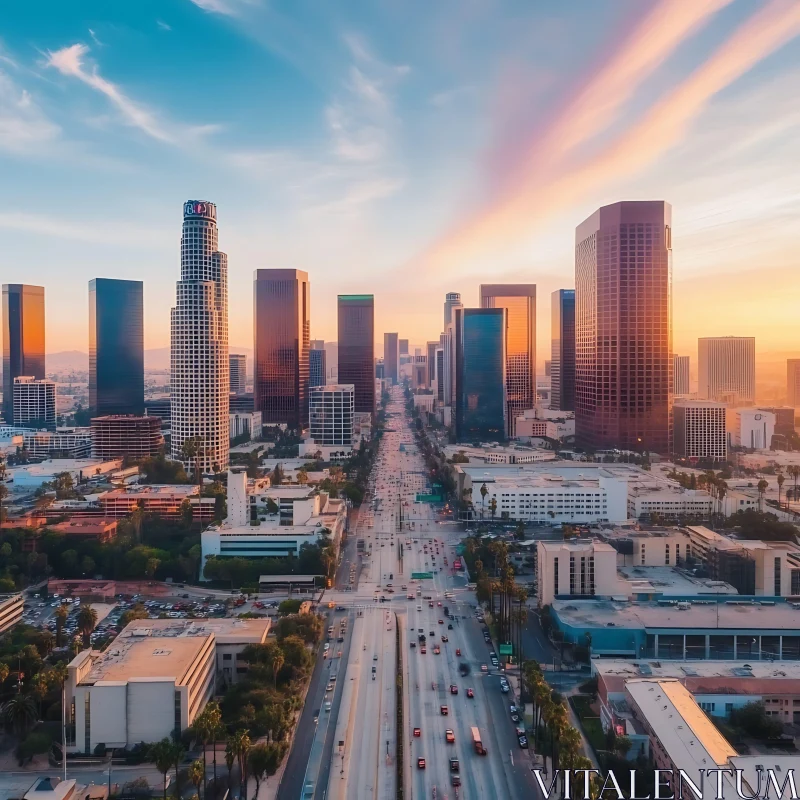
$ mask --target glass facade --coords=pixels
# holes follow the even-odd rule
[[[534,408],[536,399],[536,362],[535,358],[536,300],[536,286],[532,284],[493,284],[480,286],[480,303],[483,308],[504,308],[507,313],[506,346],[506,395],[507,409],[506,414],[507,436],[513,436],[517,417],[522,415],[523,411]]]
[[[326,353],[324,349],[324,342],[322,348],[318,348],[314,347],[312,342],[312,347],[309,352],[309,387],[325,385],[326,381]]]
[[[16,284],[4,284],[2,288],[3,392],[3,416],[7,424],[13,424],[13,387],[15,378],[25,376],[41,379],[45,379],[45,330],[44,287]]]
[[[338,295],[338,383],[343,384],[352,384],[354,388],[354,412],[375,414],[374,314],[374,295]]]
[[[284,423],[292,427],[307,426],[308,416],[309,354],[310,344],[310,286],[307,273],[289,269],[260,269],[255,271],[254,294],[254,376],[255,410],[261,411],[263,425]]]
[[[575,405],[575,290],[555,290],[551,296],[551,350],[550,373],[551,383],[550,408],[565,411],[574,411]]]
[[[477,309],[455,309],[456,351],[456,433],[458,441],[499,441],[505,438],[507,427],[506,376],[506,341],[507,313],[505,308]]]
[[[399,339],[397,333],[384,333],[384,378],[392,380],[396,384],[399,379]]]
[[[579,226],[576,233],[576,393],[575,404],[577,445],[590,449],[617,448],[666,454],[671,453],[673,384],[672,331],[671,206],[663,201],[621,202],[601,208]]]
[[[137,281],[96,278],[89,282],[89,407],[93,416],[122,415],[142,415],[144,408],[143,282]]]

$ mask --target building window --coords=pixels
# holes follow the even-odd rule
[[[86,691],[84,698],[85,734],[84,751],[87,754],[91,754],[91,711],[90,692]]]
[[[774,596],[781,596],[781,557],[774,557]]]
[[[554,557],[554,595],[558,597],[559,591],[559,561],[558,557]]]
[[[645,545],[643,542],[641,545],[641,564],[645,566],[646,558],[646,554]]]
[[[228,661],[232,659],[232,655],[230,654],[223,654],[223,659],[224,661]]]
[[[177,740],[180,736],[182,728],[181,697],[181,691],[174,691],[174,735]]]
[[[670,564],[670,545],[666,543],[665,548],[665,564],[669,566]]]
[[[575,557],[570,555],[570,594],[575,596],[576,592],[576,570]]]

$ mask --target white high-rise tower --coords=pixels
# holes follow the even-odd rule
[[[181,243],[181,278],[177,283],[177,302],[171,313],[171,455],[174,460],[182,461],[189,471],[194,469],[195,458],[187,458],[184,443],[190,440],[198,452],[201,472],[208,474],[227,469],[229,461],[229,385],[227,279],[227,255],[218,251],[218,235],[215,204],[203,201],[189,201],[184,204],[184,216]]]

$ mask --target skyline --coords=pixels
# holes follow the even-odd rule
[[[252,346],[252,280],[255,269],[283,268],[307,271],[316,295],[311,337],[336,340],[336,294],[374,293],[377,345],[388,330],[421,345],[440,334],[442,297],[460,290],[466,307],[478,307],[480,282],[537,284],[537,361],[549,358],[549,294],[574,287],[575,226],[596,208],[624,199],[666,200],[674,209],[674,352],[695,357],[700,336],[755,336],[758,351],[788,351],[784,332],[793,328],[791,295],[800,287],[792,259],[800,209],[792,144],[800,118],[796,93],[798,48],[785,46],[800,33],[800,5],[783,0],[762,3],[721,0],[578,4],[565,11],[548,2],[532,13],[520,3],[428,11],[422,30],[390,4],[331,8],[303,2],[284,14],[256,0],[177,0],[109,10],[99,1],[42,15],[20,8],[4,29],[0,46],[0,166],[15,186],[18,200],[0,209],[8,260],[3,282],[43,285],[51,300],[47,307],[47,350],[88,350],[88,281],[106,277],[145,281],[145,349],[167,346],[179,252],[179,207],[188,196],[217,203],[230,264],[231,350]],[[197,64],[204,80],[179,66]],[[752,315],[753,306],[769,307],[770,314]]]

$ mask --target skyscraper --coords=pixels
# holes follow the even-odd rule
[[[674,394],[676,397],[689,395],[690,391],[690,356],[682,356],[675,354],[673,358],[673,382]]]
[[[96,278],[89,281],[89,408],[93,416],[122,415],[141,415],[144,410],[144,356],[143,285],[141,281]]]
[[[398,339],[399,349],[399,355],[409,355],[409,339]]]
[[[443,402],[446,407],[452,407],[455,403],[455,381],[456,377],[455,364],[455,343],[454,320],[455,310],[463,307],[460,292],[451,292],[446,295],[444,306],[444,319],[443,338],[439,340],[444,350],[443,357],[443,371],[442,375],[443,389]]]
[[[384,377],[392,381],[396,384],[399,379],[399,341],[397,333],[384,333]]]
[[[352,384],[354,388],[354,410],[356,414],[367,413],[374,416],[375,408],[374,326],[374,295],[338,295],[338,383],[342,385]]]
[[[436,379],[436,351],[439,346],[439,341],[430,341],[426,343],[426,353],[427,375],[426,388],[430,389],[434,380]]]
[[[575,290],[564,289],[554,291],[551,295],[551,349],[550,372],[551,384],[550,409],[574,411],[575,407]]]
[[[727,455],[726,407],[722,404],[711,401],[696,401],[681,399],[675,401],[673,408],[674,418],[674,455],[685,458],[724,461]]]
[[[752,405],[755,401],[755,339],[751,337],[707,337],[698,339],[698,396],[702,399],[709,399],[736,405]]]
[[[612,448],[669,453],[672,445],[672,354],[671,205],[662,201],[632,201],[602,207],[582,223],[576,230],[576,439],[578,444],[590,449]]]
[[[39,429],[44,428],[54,431],[56,424],[56,386],[54,382],[46,379],[36,379],[31,376],[19,376],[14,379],[12,394],[13,404],[13,416],[15,425]]]
[[[507,312],[506,347],[506,401],[508,405],[506,416],[508,437],[513,436],[517,417],[522,415],[524,410],[534,408],[536,401],[536,360],[535,356],[536,302],[536,286],[532,284],[489,284],[480,286],[480,306],[484,308],[505,308]]]
[[[176,306],[171,310],[171,456],[192,470],[198,465],[203,474],[226,470],[229,462],[229,396],[227,255],[218,251],[218,235],[215,204],[203,201],[187,201],[183,207],[183,224],[181,242],[181,277],[177,284]],[[186,449],[196,449],[197,457],[187,457]]]
[[[787,359],[787,399],[788,405],[796,409],[800,406],[800,359]]]
[[[324,340],[312,340],[310,344],[309,357],[309,387],[321,386],[327,384],[327,360]]]
[[[231,353],[229,356],[229,389],[231,394],[240,395],[246,393],[246,354],[235,354]]]
[[[454,323],[456,338],[456,436],[458,441],[502,441],[506,437],[508,405],[506,394],[506,373],[507,363],[506,346],[507,312],[505,308],[454,309]]]
[[[306,272],[292,269],[257,269],[254,275],[254,375],[255,411],[261,411],[263,425],[284,423],[292,427],[305,427],[308,421],[308,398],[310,331],[310,283]]]
[[[28,376],[38,379],[45,379],[45,324],[44,287],[19,284],[4,284],[2,288],[3,360],[3,415],[7,424],[14,424],[13,412],[14,382],[16,377]]]

